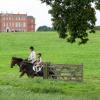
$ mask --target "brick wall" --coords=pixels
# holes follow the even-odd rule
[[[27,30],[28,32],[35,31],[35,18],[31,17],[33,16],[28,16],[27,19]]]

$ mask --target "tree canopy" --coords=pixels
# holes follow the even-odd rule
[[[76,41],[78,39],[80,39],[80,44],[87,43],[88,39],[88,34],[90,33],[94,33],[95,31],[94,32],[96,20],[96,9],[100,10],[100,0],[41,0],[42,3],[45,3],[51,7],[51,10],[50,8],[49,12],[52,16],[52,19],[51,19],[53,23],[54,28],[58,33],[60,38],[65,38],[63,39],[67,38],[67,41],[72,43]],[[90,31],[87,31],[88,30]]]
[[[51,27],[45,26],[41,26],[36,30],[39,31],[53,31],[55,30]]]

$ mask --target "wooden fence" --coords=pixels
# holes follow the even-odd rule
[[[72,64],[46,64],[43,68],[44,75],[44,79],[54,79],[68,81],[81,81],[79,82],[83,81],[83,64],[78,65]],[[51,71],[53,74],[50,74]]]

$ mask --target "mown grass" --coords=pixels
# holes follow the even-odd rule
[[[19,100],[41,100],[91,100],[99,100],[100,98],[99,94],[100,92],[100,46],[99,48],[100,42],[100,31],[96,31],[98,32],[96,34],[92,34],[89,36],[90,40],[87,44],[79,46],[77,43],[73,44],[70,44],[66,42],[66,40],[59,39],[57,34],[54,32],[49,32],[23,33],[0,33],[0,100],[14,100],[12,99]],[[44,61],[48,61],[54,63],[76,64],[84,64],[84,82],[80,83],[72,82],[56,81],[52,80],[44,80],[41,78],[28,79],[27,76],[22,77],[24,78],[19,78],[19,74],[20,74],[17,66],[13,69],[10,68],[10,65],[11,57],[14,56],[25,58],[27,58],[27,57],[29,53],[29,49],[28,51],[29,46],[34,46],[36,51],[37,52],[41,52],[43,55],[43,59]]]

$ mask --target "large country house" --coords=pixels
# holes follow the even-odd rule
[[[0,32],[34,32],[35,30],[35,18],[32,16],[27,16],[27,14],[18,14],[4,13],[0,13]]]

